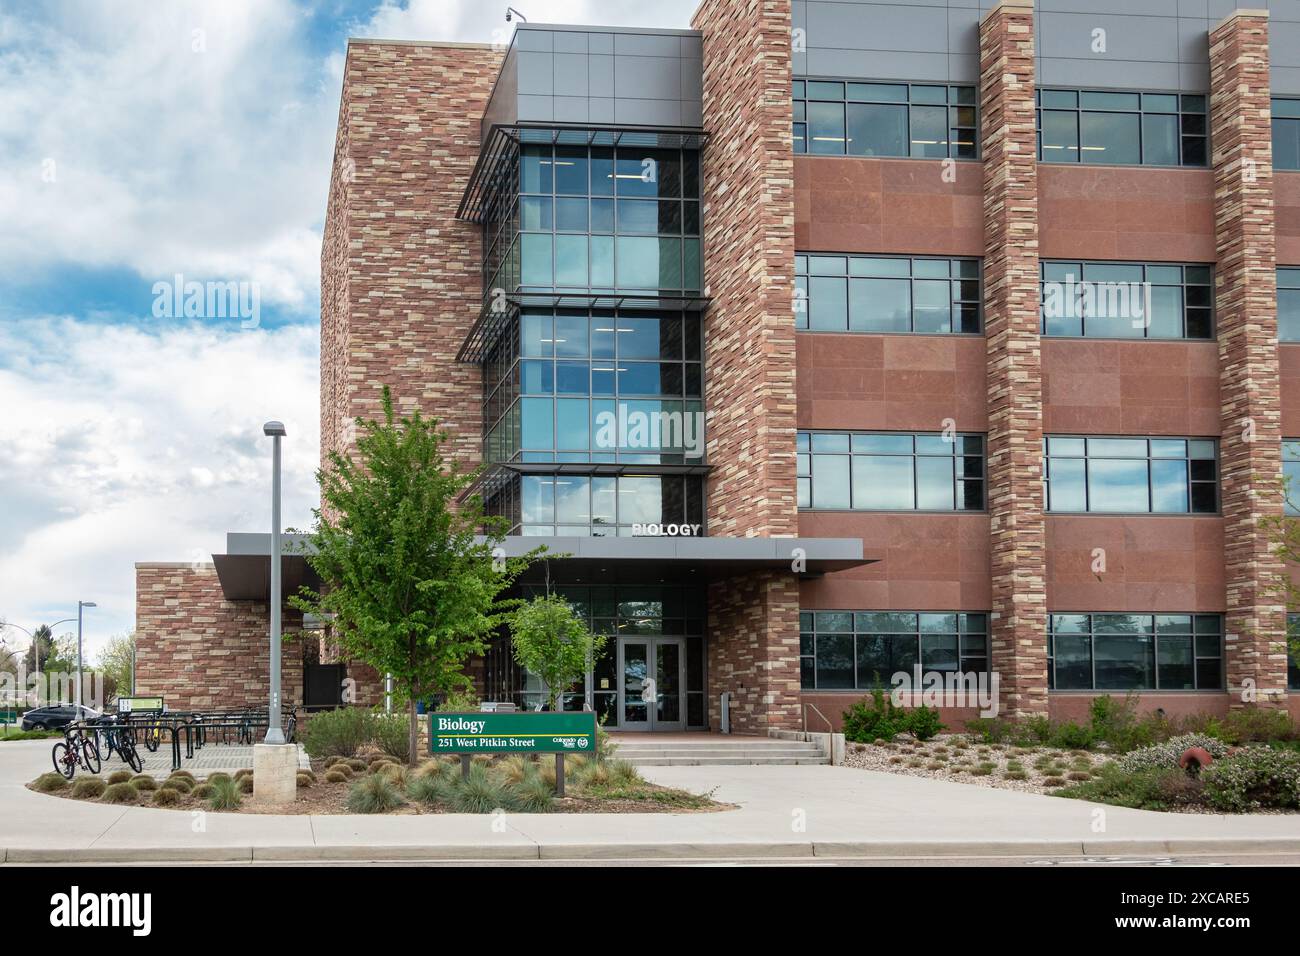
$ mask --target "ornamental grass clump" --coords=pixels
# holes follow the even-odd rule
[[[182,795],[179,790],[169,787],[164,787],[153,793],[152,799],[152,803],[157,806],[174,806],[180,803]]]
[[[103,802],[117,804],[137,803],[139,797],[139,791],[130,783],[124,782],[107,786],[102,797]]]
[[[480,814],[492,812],[499,809],[508,811],[517,809],[520,801],[511,790],[494,779],[482,764],[472,764],[468,776],[462,779],[457,778],[456,783],[450,794],[450,806],[455,812]]]
[[[349,811],[355,813],[370,814],[387,812],[401,806],[404,802],[402,795],[395,785],[382,774],[370,774],[357,780],[349,790],[346,800],[346,806]]]
[[[137,791],[144,792],[150,792],[158,789],[158,782],[151,776],[143,773],[135,776],[131,779],[130,783]]]
[[[73,784],[71,793],[74,798],[81,799],[89,799],[98,798],[102,796],[107,786],[103,778],[93,776],[80,778]]]
[[[52,793],[61,791],[69,786],[69,781],[60,774],[52,772],[48,772],[41,775],[33,781],[32,787],[39,792],[46,793]]]
[[[129,782],[133,776],[132,771],[124,769],[119,769],[109,774],[107,778],[107,783],[111,785],[113,784]]]
[[[239,784],[232,778],[226,775],[213,775],[220,778],[215,780],[209,777],[209,785],[212,789],[208,799],[208,806],[215,811],[226,811],[238,809],[242,803],[242,795]]]

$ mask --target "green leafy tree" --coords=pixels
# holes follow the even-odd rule
[[[1284,478],[1281,483],[1281,495],[1286,507],[1283,515],[1270,515],[1262,519],[1261,525],[1269,539],[1275,554],[1286,564],[1282,574],[1272,582],[1269,591],[1283,602],[1287,611],[1293,613],[1300,611],[1300,589],[1292,580],[1290,571],[1300,564],[1300,511],[1300,503],[1295,500],[1300,494],[1300,489],[1292,488],[1289,479]],[[1291,661],[1300,661],[1300,628],[1291,626],[1291,614],[1287,616],[1287,643]]]
[[[591,633],[584,620],[564,598],[553,594],[534,598],[517,609],[511,618],[511,636],[514,656],[519,664],[544,682],[547,689],[549,709],[557,711],[559,698],[566,688],[582,677],[592,662],[602,653],[608,637]]]
[[[55,641],[51,628],[47,625],[39,625],[35,631],[24,658],[24,666],[29,673],[44,672],[51,670],[47,665],[55,649]]]
[[[97,669],[104,674],[106,688],[111,685],[119,693],[128,693],[132,691],[133,666],[135,646],[135,637],[134,633],[113,636],[100,652],[97,663]]]
[[[487,641],[517,603],[500,597],[541,550],[510,560],[493,553],[506,531],[504,519],[485,516],[479,496],[460,497],[474,483],[479,471],[464,471],[441,451],[449,436],[417,411],[398,420],[389,388],[383,390],[381,422],[357,420],[356,457],[332,453],[327,467],[318,472],[322,506],[317,510],[305,557],[323,582],[319,592],[305,588],[289,602],[300,610],[326,618],[343,657],[368,663],[380,673],[391,673],[408,710],[409,760],[417,761],[417,702],[433,694],[461,691],[473,684],[463,673],[465,659],[486,649]]]

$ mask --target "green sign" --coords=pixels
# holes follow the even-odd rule
[[[7,710],[5,711],[0,711],[0,724],[10,724],[18,722],[18,716],[17,711]]]
[[[435,713],[430,715],[430,750],[435,754],[514,753],[594,753],[596,749],[596,715],[589,712],[554,712],[474,713]]]
[[[123,697],[118,699],[118,714],[127,714],[137,712],[161,712],[164,708],[164,699],[160,696],[155,697]]]

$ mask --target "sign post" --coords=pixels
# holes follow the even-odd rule
[[[556,796],[564,796],[564,755],[568,753],[595,754],[597,746],[597,721],[594,712],[524,712],[508,713],[471,712],[467,713],[434,713],[430,720],[430,753],[435,754],[460,754],[463,774],[467,775],[473,754],[552,753],[556,755]]]

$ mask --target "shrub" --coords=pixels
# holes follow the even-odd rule
[[[172,774],[162,786],[178,790],[184,794],[190,793],[196,784],[193,779],[188,777]]]
[[[41,775],[33,781],[32,787],[41,793],[51,793],[61,791],[69,786],[69,781],[60,774],[52,772],[48,772]]]
[[[1000,718],[976,718],[966,722],[965,728],[967,732],[985,744],[999,743],[1011,738],[1012,730],[1012,724],[1007,720]]]
[[[352,758],[344,762],[348,769],[354,774],[364,772],[368,770],[369,766],[367,762],[358,758]]]
[[[241,794],[252,794],[254,791],[254,778],[252,772],[242,776],[236,776],[233,782]]]
[[[310,775],[300,771],[296,776],[296,787],[301,788],[310,788],[314,782],[314,778]]]
[[[139,797],[139,791],[128,781],[107,786],[102,796],[104,802],[117,804],[136,803]]]
[[[181,800],[182,795],[179,790],[168,787],[165,787],[158,790],[153,794],[152,803],[158,806],[173,806],[178,804]]]
[[[1052,788],[1058,788],[1064,786],[1065,780],[1058,776],[1050,776],[1044,778],[1042,782],[1045,787]]]
[[[217,785],[223,781],[229,781],[232,779],[230,775],[224,772],[218,772],[210,774],[206,779],[207,784]]]
[[[1217,727],[1215,735],[1228,743],[1238,745],[1255,742],[1263,743],[1292,740],[1295,736],[1295,726],[1287,711],[1254,707],[1230,711]]]
[[[532,763],[524,754],[511,754],[502,760],[496,765],[495,769],[502,781],[508,784],[517,784],[524,780],[528,773]]]
[[[297,776],[301,777],[306,776],[313,783],[317,781],[317,776],[313,770],[300,768],[297,771]]]
[[[1279,809],[1294,808],[1300,805],[1300,755],[1293,751],[1261,747],[1249,747],[1212,764],[1200,774],[1206,800],[1214,808],[1227,812],[1245,812],[1261,809]]]
[[[191,786],[196,783],[196,779],[190,771],[182,769],[171,771],[169,778],[185,778],[190,782]]]
[[[476,712],[480,709],[480,700],[472,689],[458,689],[447,693],[434,712],[439,713]]]
[[[246,777],[251,777],[254,771],[250,768],[245,767],[237,769],[234,773],[233,779],[237,782]]]
[[[300,737],[309,756],[319,758],[333,756],[354,757],[360,748],[374,739],[375,714],[363,708],[355,707],[344,707],[331,711],[325,711],[313,714]]]
[[[437,776],[425,774],[415,774],[409,778],[406,788],[407,797],[417,802],[428,805],[434,805],[440,802],[443,785],[441,779]]]
[[[385,779],[399,788],[404,788],[408,775],[408,768],[401,765],[390,763],[385,763],[378,768],[377,773]]]
[[[1179,759],[1186,750],[1192,747],[1200,747],[1208,751],[1216,761],[1222,758],[1227,752],[1228,748],[1222,741],[1204,734],[1193,733],[1171,738],[1162,743],[1137,749],[1124,754],[1118,760],[1119,766],[1130,773],[1140,770],[1177,767]]]
[[[1051,725],[1047,742],[1052,746],[1062,749],[1079,749],[1091,747],[1096,743],[1096,737],[1091,727],[1077,724],[1067,721],[1055,723]]]
[[[904,721],[905,728],[909,731],[920,741],[930,740],[946,727],[941,723],[937,710],[924,705],[907,711]]]
[[[341,776],[345,780],[350,779],[354,774],[352,769],[347,762],[342,761],[333,765],[327,772],[327,777],[332,774]]]
[[[387,812],[403,804],[404,800],[395,785],[382,774],[371,774],[360,779],[352,785],[346,799],[347,809],[352,812],[369,814]]]
[[[73,784],[71,793],[74,798],[83,799],[97,798],[103,795],[107,785],[103,778],[93,776],[80,778]]]
[[[332,755],[324,759],[323,764],[324,769],[329,769],[346,758],[340,755]]]
[[[1003,773],[1004,779],[1022,781],[1027,779],[1027,773],[1023,770],[1011,770],[1009,769]]]
[[[221,779],[208,778],[211,792],[208,798],[208,806],[215,811],[237,810],[242,803],[242,795],[239,784],[232,777],[222,774],[213,776]]]
[[[843,729],[847,740],[859,743],[868,743],[878,738],[889,739],[904,730],[902,713],[880,687],[875,687],[869,697],[856,701],[843,714]]]
[[[372,741],[386,755],[404,762],[409,761],[409,721],[407,717],[395,714],[375,714],[372,719]]]
[[[107,778],[107,784],[112,784],[129,782],[133,775],[131,771],[126,769],[119,769],[109,774]]]
[[[625,760],[609,761],[608,768],[611,786],[622,788],[629,787],[645,783],[636,766]]]
[[[1139,809],[1165,810],[1171,807],[1183,791],[1183,784],[1174,778],[1186,779],[1186,774],[1180,769],[1150,769],[1129,773],[1113,762],[1104,764],[1088,780],[1072,784],[1056,791],[1052,795]]]
[[[327,771],[324,778],[327,783],[346,783],[349,778],[347,774],[337,769],[332,769]]]
[[[213,785],[205,782],[197,785],[192,792],[192,796],[200,800],[209,800],[215,790]]]
[[[137,791],[144,792],[150,792],[158,789],[158,782],[151,776],[143,773],[135,776],[131,779],[130,783]]]

